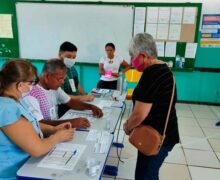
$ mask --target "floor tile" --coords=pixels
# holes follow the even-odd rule
[[[125,158],[124,163],[121,163],[120,161],[118,169],[118,174],[117,178],[126,179],[134,179],[135,172],[136,162],[136,157],[131,157],[133,158],[126,159]]]
[[[184,126],[180,126],[179,124],[179,132],[182,136],[197,137],[204,137],[204,134],[201,128],[200,127]]]
[[[196,119],[195,118],[191,118],[187,117],[189,118],[185,117],[178,117],[178,122],[179,126],[193,126],[198,127],[199,125]]]
[[[220,153],[215,153],[218,158],[219,162],[220,160]]]
[[[199,167],[189,166],[189,170],[192,177],[192,180],[219,180],[220,178],[220,169],[216,169],[208,168]]]
[[[181,139],[181,143],[183,147],[183,148],[188,149],[204,150],[212,151],[212,149],[209,143],[206,139],[197,137],[182,136],[180,137]]]
[[[215,128],[220,128],[216,126],[215,127],[215,123],[218,121],[216,119],[204,118],[197,118],[197,121],[201,128],[202,127]]]
[[[169,163],[182,164],[186,164],[186,161],[184,153],[182,148],[175,146],[171,152],[170,151],[167,157],[166,156],[165,162]]]
[[[116,178],[105,177],[101,177],[101,180],[114,180]]]
[[[205,136],[209,139],[220,139],[220,130],[217,128],[202,128],[203,132],[204,130]]]
[[[194,118],[194,116],[192,112],[187,110],[177,110],[177,116],[180,117],[189,117]]]
[[[215,152],[209,151],[204,151],[196,150],[184,149],[185,154],[188,165],[190,165],[204,167],[220,168],[220,163],[218,159],[214,153]]]
[[[192,113],[195,114],[193,115],[197,118],[203,118],[216,119],[217,121],[217,118],[215,114],[211,112],[207,112],[199,111],[200,112],[197,111]]]
[[[124,147],[121,152],[121,156],[119,156],[123,159],[126,158],[126,159],[130,158],[137,157],[137,150],[133,145],[128,142],[127,144],[125,141],[124,146]]]
[[[112,146],[109,153],[109,157],[112,157],[117,158],[118,157],[117,152],[117,148],[114,146]],[[121,148],[118,148],[118,153],[120,156],[121,150]]]
[[[220,106],[210,106],[210,108],[212,111],[220,121]]]
[[[164,163],[161,168],[159,174],[159,179],[162,180],[191,180],[191,179],[187,166],[185,165],[174,164]]]
[[[210,139],[207,141],[209,141],[213,150],[213,151],[218,152],[220,153],[220,139]]]
[[[192,111],[204,111],[202,112],[206,111],[210,111],[210,109],[208,105],[203,105],[193,104],[189,104],[190,107]]]
[[[123,143],[124,135],[125,134],[123,130],[120,130],[118,135],[118,130],[116,130],[114,134],[114,138],[113,142]],[[118,136],[118,137],[117,138],[117,136]]]
[[[180,103],[176,103],[176,107],[175,105],[177,111],[178,110],[186,110],[190,111],[191,109],[189,105],[187,104]]]

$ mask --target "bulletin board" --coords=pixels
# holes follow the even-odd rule
[[[195,51],[191,50],[192,56],[188,54],[190,46],[194,48],[197,44],[198,47],[199,33],[199,27],[201,15],[201,11],[202,5],[201,3],[151,3],[147,3],[136,5],[134,19],[134,25],[133,36],[137,33],[146,32],[152,35],[154,39],[160,46],[164,46],[164,53],[158,54],[159,59],[164,60],[162,61],[172,62],[174,69],[178,71],[193,71],[195,63],[196,55]],[[168,44],[175,43],[175,54],[171,56],[166,56],[165,52],[166,45]],[[181,68],[175,67],[176,56],[179,56],[184,59],[184,67]],[[160,45],[163,43],[165,45]],[[195,56],[192,55],[195,54]]]
[[[10,1],[6,0],[1,0],[0,3],[0,25],[0,29],[3,25],[4,28],[7,24],[7,29],[1,29],[0,36],[0,57],[19,57],[18,35],[17,30],[17,25],[15,7],[15,2],[11,0]],[[6,19],[3,17],[7,17],[7,19]],[[9,31],[7,32],[2,32],[4,31]],[[10,28],[11,26],[11,30]]]

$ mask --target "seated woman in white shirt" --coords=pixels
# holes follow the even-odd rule
[[[117,88],[117,81],[120,74],[119,70],[121,66],[124,69],[120,72],[123,73],[130,69],[130,67],[128,63],[122,58],[116,55],[114,55],[115,51],[115,45],[112,43],[108,43],[105,45],[105,49],[107,56],[103,57],[101,57],[99,65],[99,73],[101,76],[100,80],[97,85],[97,88],[106,89],[111,89],[116,90]]]

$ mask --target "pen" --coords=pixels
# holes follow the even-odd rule
[[[65,165],[69,162],[74,155],[76,155],[77,151],[78,150],[74,150],[72,154],[66,162]]]

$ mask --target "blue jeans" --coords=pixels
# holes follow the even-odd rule
[[[168,152],[170,152],[174,146],[165,146],[161,148],[158,154],[159,155],[151,156],[146,156],[140,152],[138,150],[138,155],[137,159],[135,175],[135,180],[159,180],[159,170],[163,162],[167,156],[168,154]]]

